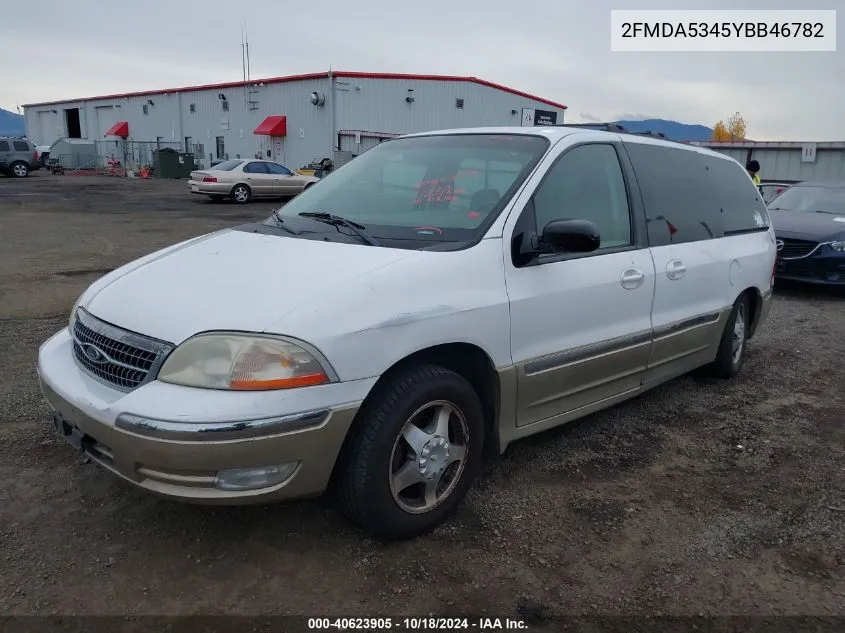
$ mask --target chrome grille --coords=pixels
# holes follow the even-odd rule
[[[778,257],[785,259],[804,257],[814,250],[818,246],[818,242],[814,241],[794,239],[781,239],[783,246],[778,252]]]
[[[125,391],[130,391],[154,377],[160,365],[173,346],[168,343],[127,331],[97,319],[80,308],[77,311],[72,330],[74,356],[83,369],[89,374],[101,381]]]

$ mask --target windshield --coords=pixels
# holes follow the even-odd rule
[[[403,138],[385,142],[370,149],[295,198],[281,209],[282,218],[296,219],[300,213],[330,213],[363,226],[370,235],[383,238],[455,242],[474,241],[489,226],[546,151],[550,143],[545,137],[516,134],[462,134]]]
[[[782,210],[801,212],[820,212],[845,215],[845,187],[801,186],[793,186],[771,201],[768,209],[773,211]]]
[[[223,162],[213,166],[212,167],[213,170],[226,171],[230,171],[242,163],[244,161],[238,160],[231,160]]]

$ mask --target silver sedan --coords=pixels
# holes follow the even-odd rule
[[[300,193],[306,188],[319,180],[317,177],[301,175],[276,162],[257,159],[240,159],[225,161],[207,170],[193,171],[190,176],[189,185],[191,194],[207,195],[213,200],[221,200],[228,197],[237,203],[246,203],[255,198],[264,198],[294,196]]]

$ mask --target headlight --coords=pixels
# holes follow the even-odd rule
[[[196,336],[184,342],[169,355],[158,374],[158,380],[179,385],[205,388],[235,390],[275,390],[317,385],[331,382],[327,369],[306,349],[289,341],[267,335],[249,335],[234,333],[214,333]]]
[[[845,252],[845,241],[834,241],[829,244],[829,245],[834,251],[841,252]]]

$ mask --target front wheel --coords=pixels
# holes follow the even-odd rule
[[[14,162],[11,167],[11,172],[14,177],[21,178],[25,178],[29,173],[29,168],[27,164],[22,162]]]
[[[246,185],[242,184],[238,184],[233,188],[231,192],[231,199],[237,203],[244,204],[249,202],[251,198],[251,192],[250,188]]]
[[[363,407],[343,451],[338,471],[338,492],[345,511],[353,521],[376,536],[387,539],[405,539],[422,535],[440,524],[457,506],[466,494],[480,466],[484,441],[483,408],[471,384],[459,374],[438,366],[426,365],[408,369],[381,388]]]

